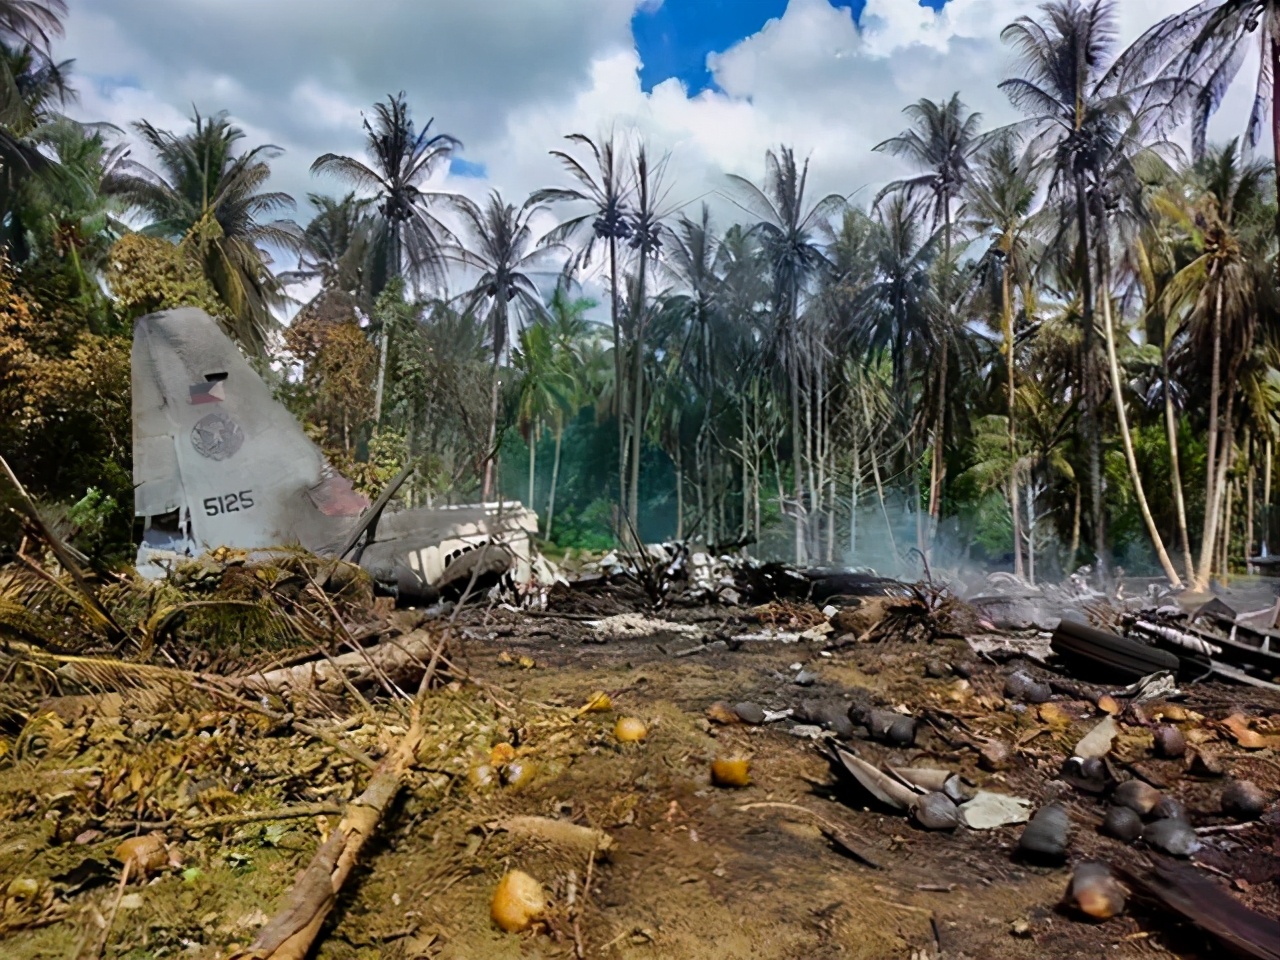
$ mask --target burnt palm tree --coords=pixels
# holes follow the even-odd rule
[[[970,175],[970,161],[980,144],[981,115],[968,111],[956,92],[945,104],[923,99],[903,110],[912,122],[912,127],[897,136],[876,145],[873,149],[908,159],[923,172],[913,177],[892,182],[882,189],[877,201],[890,192],[903,191],[910,196],[925,192],[934,225],[942,227],[942,243],[940,300],[946,314],[942,331],[939,369],[938,402],[934,425],[934,447],[930,481],[929,512],[935,522],[939,514],[942,484],[944,479],[944,451],[950,328],[955,326],[950,279],[953,271],[952,236],[954,205],[962,196]]]
[[[580,250],[570,261],[566,268],[575,269],[589,266],[598,243],[606,246],[609,277],[614,373],[614,402],[618,432],[618,492],[620,513],[625,515],[627,508],[626,444],[627,412],[621,343],[621,297],[619,285],[619,245],[631,236],[629,209],[631,188],[614,134],[596,141],[580,132],[565,137],[570,143],[586,149],[592,157],[587,164],[566,150],[550,151],[579,185],[574,187],[540,189],[529,198],[532,203],[571,204],[580,210],[548,233],[544,239],[546,243],[577,243]],[[627,529],[626,516],[621,516],[618,529]]]
[[[493,489],[493,458],[496,450],[500,365],[510,346],[513,325],[518,329],[545,313],[543,301],[533,275],[555,248],[535,243],[529,220],[542,208],[531,199],[519,208],[505,202],[495,189],[482,206],[459,196],[453,202],[465,225],[467,242],[449,248],[448,255],[479,273],[470,291],[464,295],[465,312],[482,318],[487,327],[493,366],[489,436],[489,454],[485,462],[483,496],[487,501]]]
[[[268,337],[278,325],[272,310],[287,303],[282,282],[270,271],[271,249],[297,251],[299,232],[292,220],[266,218],[295,206],[288,193],[262,190],[271,174],[270,162],[283,152],[277,147],[265,144],[240,153],[236,147],[246,135],[222,113],[206,118],[197,113],[193,117],[194,129],[180,133],[162,130],[143,120],[134,127],[159,160],[155,171],[133,159],[125,159],[118,174],[109,179],[107,187],[152,221],[141,232],[190,245],[206,277],[230,313],[233,334],[250,353],[265,354]]]
[[[751,226],[759,241],[763,260],[771,277],[775,327],[774,342],[788,386],[792,425],[792,459],[796,503],[795,562],[804,563],[806,548],[806,495],[801,443],[801,364],[806,359],[798,326],[801,298],[806,294],[811,281],[830,265],[818,240],[818,232],[846,203],[844,196],[830,194],[807,206],[808,161],[798,167],[792,149],[783,145],[779,152],[766,151],[766,173],[762,187],[742,177],[730,174],[729,179],[736,195],[735,202],[753,218]]]

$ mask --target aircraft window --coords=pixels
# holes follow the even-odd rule
[[[225,381],[228,377],[228,373],[224,371],[222,372],[217,372],[206,374],[204,379],[208,382]]]

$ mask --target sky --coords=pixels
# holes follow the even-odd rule
[[[707,198],[723,223],[736,212],[723,198],[727,172],[759,179],[766,149],[786,143],[810,163],[814,198],[832,192],[869,199],[883,182],[906,172],[900,161],[870,148],[905,128],[902,108],[923,97],[941,101],[955,92],[992,127],[1018,117],[997,85],[1014,70],[1010,49],[999,40],[1002,27],[1037,8],[1030,0],[663,0],[71,0],[65,37],[54,50],[59,58],[74,58],[80,96],[74,115],[127,129],[141,117],[164,129],[185,130],[194,107],[204,114],[225,110],[246,132],[246,143],[279,145],[271,186],[296,196],[300,223],[311,217],[307,193],[344,193],[345,185],[308,172],[313,159],[326,152],[361,154],[363,111],[394,92],[404,91],[416,120],[458,137],[464,145],[433,185],[479,198],[494,188],[518,204],[535,188],[567,182],[549,150],[565,146],[564,134],[637,130],[667,162],[668,208],[692,213]],[[1191,0],[1118,0],[1118,33],[1122,44]],[[1241,82],[1211,132],[1223,138],[1243,129],[1249,94]]]

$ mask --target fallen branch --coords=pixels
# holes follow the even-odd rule
[[[339,693],[350,684],[357,684],[372,678],[381,681],[382,677],[416,667],[435,653],[438,642],[427,631],[419,630],[403,636],[354,652],[269,671],[225,679],[228,684],[262,693],[272,693],[283,696],[291,691],[305,690]]]
[[[400,791],[407,773],[412,767],[425,733],[423,709],[426,691],[441,659],[446,638],[439,638],[436,643],[411,708],[409,726],[397,747],[380,763],[363,792],[349,804],[339,825],[316,852],[311,862],[298,878],[279,911],[260,931],[249,947],[232,955],[231,960],[304,960],[358,860],[363,847],[372,836]]]
[[[539,816],[514,816],[509,818],[485,824],[488,829],[502,831],[517,836],[544,840],[554,845],[580,849],[591,854],[607,852],[612,846],[613,840],[609,834],[600,829],[578,825],[568,821]]]

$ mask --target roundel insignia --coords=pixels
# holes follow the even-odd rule
[[[223,412],[213,412],[200,419],[193,428],[191,437],[192,445],[200,455],[218,462],[234,455],[242,446],[244,438],[243,432],[238,424]]]

